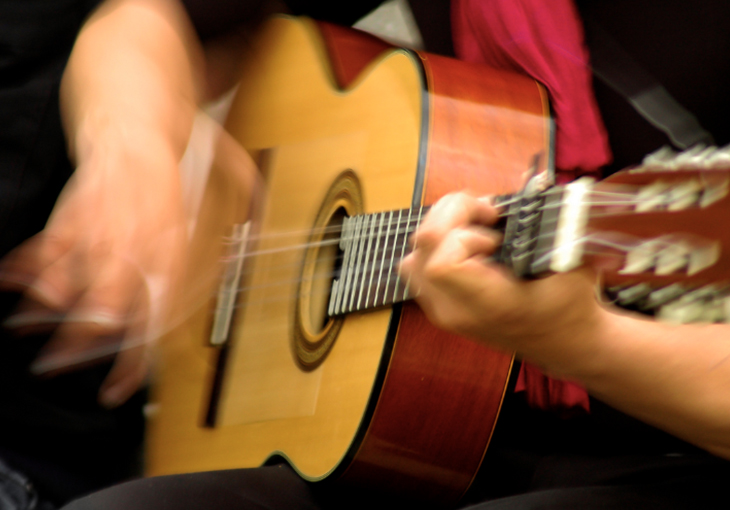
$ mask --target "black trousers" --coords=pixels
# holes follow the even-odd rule
[[[599,402],[592,402],[592,414],[565,418],[531,410],[513,396],[507,402],[483,467],[470,491],[458,507],[485,510],[570,509],[662,509],[729,508],[730,504],[727,488],[730,478],[730,464],[615,411]],[[401,500],[396,496],[376,493],[373,489],[304,483],[286,464],[257,468],[168,476],[134,481],[104,490],[72,503],[64,510],[184,510],[313,509],[324,510],[393,507],[428,508],[428,502]]]
[[[388,507],[422,508],[428,504],[415,501],[401,501],[364,490],[333,488],[326,492],[303,481],[285,465],[258,468],[178,475],[138,480],[113,487],[76,501],[67,506],[67,510],[194,510],[302,509],[367,509]],[[673,467],[642,466],[633,468],[634,480],[626,478],[623,483],[533,490],[525,493],[476,503],[467,507],[482,510],[574,509],[662,509],[728,508],[727,484],[730,471],[681,458]]]

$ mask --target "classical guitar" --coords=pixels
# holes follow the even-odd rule
[[[526,77],[397,48],[360,33],[302,19],[278,18],[271,20],[249,56],[226,128],[260,163],[266,182],[266,199],[251,221],[234,232],[214,320],[205,312],[164,345],[165,352],[154,394],[157,405],[150,419],[147,456],[149,474],[259,466],[274,457],[284,457],[308,481],[331,479],[374,486],[445,503],[456,501],[470,486],[489,444],[512,367],[512,357],[432,327],[409,297],[396,269],[407,248],[406,239],[430,204],[455,189],[503,196],[506,240],[500,259],[524,277],[570,269],[596,253],[609,263],[605,279],[617,299],[641,308],[673,304],[672,318],[722,311],[723,289],[708,285],[725,277],[717,268],[726,267],[725,242],[701,216],[728,214],[726,172],[703,169],[728,166],[723,151],[690,155],[682,171],[675,169],[677,158],[657,155],[645,165],[652,171],[628,171],[601,185],[583,182],[566,187],[549,187],[552,130],[544,89]]]

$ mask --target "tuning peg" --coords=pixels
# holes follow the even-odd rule
[[[652,292],[653,288],[647,283],[639,283],[641,284],[634,285],[616,290],[613,290],[612,293],[615,297],[617,303],[622,306],[629,306],[634,304],[646,297]]]
[[[687,269],[688,277],[698,273],[703,270],[714,265],[719,259],[721,250],[719,241],[708,243],[706,240],[704,245],[698,243],[693,246],[689,253],[689,259]]]
[[[674,170],[696,168],[701,168],[705,167],[707,158],[716,151],[716,147],[712,146],[708,147],[703,144],[699,144],[678,154],[669,163],[669,169]]]
[[[668,198],[666,194],[672,185],[665,181],[660,180],[652,183],[641,188],[637,194],[635,199],[636,203],[635,208],[636,212],[648,212],[654,210],[663,209],[667,202]]]
[[[720,256],[720,244],[701,239],[676,236],[666,236],[642,241],[630,248],[626,252],[624,267],[617,272],[626,275],[643,273],[654,269],[655,274],[662,276],[685,270],[688,276],[694,275],[716,263]]]
[[[658,275],[669,275],[687,267],[689,263],[691,248],[687,243],[680,241],[678,242],[669,243],[659,250],[656,255],[655,272]]]
[[[670,163],[676,155],[676,152],[668,146],[662,146],[661,148],[644,157],[642,164],[637,170],[643,171],[644,170],[664,170],[668,169]]]
[[[660,242],[655,239],[642,242],[627,251],[625,264],[623,268],[619,270],[619,274],[640,274],[654,267],[656,260],[657,254],[662,247]]]
[[[657,309],[661,306],[673,301],[687,292],[687,288],[678,283],[675,283],[656,290],[650,293],[643,304],[643,308],[651,310],[653,309]]]
[[[707,146],[703,144],[698,144],[687,150],[678,153],[668,146],[664,146],[645,157],[642,162],[641,166],[633,171],[662,171],[686,169],[713,169],[726,168],[730,166],[730,146],[719,149],[714,146]]]
[[[727,196],[730,185],[730,177],[718,175],[713,175],[697,179],[689,179],[673,183],[660,180],[642,187],[636,194],[634,199],[636,212],[646,212],[662,210],[676,211],[686,209],[693,206],[706,207]]]
[[[730,168],[730,144],[720,149],[715,150],[705,161],[705,166],[709,169],[715,169]]]
[[[715,179],[706,178],[705,180],[703,192],[699,202],[699,206],[704,208],[718,201],[727,196],[730,182],[730,178],[726,177],[718,176],[720,179],[715,178]]]
[[[698,203],[703,188],[698,179],[689,179],[673,186],[669,189],[667,200],[668,204],[667,208],[672,211],[685,209]]]
[[[656,316],[661,320],[677,323],[706,322],[710,323],[717,322],[725,322],[727,318],[725,310],[726,306],[727,295],[723,293],[714,285],[709,285],[686,293],[674,300],[659,307],[656,312]]]

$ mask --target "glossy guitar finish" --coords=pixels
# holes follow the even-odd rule
[[[270,22],[251,54],[226,128],[261,162],[268,196],[259,213],[255,250],[272,254],[245,261],[243,286],[230,341],[224,356],[204,345],[209,319],[204,312],[164,345],[164,356],[154,395],[158,408],[150,422],[147,472],[156,474],[258,466],[274,455],[285,456],[303,477],[313,481],[333,478],[446,503],[457,501],[470,484],[481,463],[493,431],[512,364],[512,357],[433,328],[415,304],[408,303],[345,315],[320,327],[309,311],[318,306],[315,290],[298,285],[303,276],[314,275],[322,255],[306,247],[343,209],[350,215],[429,205],[449,191],[468,189],[480,194],[505,194],[519,190],[537,154],[549,159],[549,123],[544,91],[531,79],[435,56],[391,48],[370,36],[305,20],[278,18]],[[211,409],[211,384],[217,367],[222,369],[216,401]],[[299,233],[285,242],[272,234]],[[288,245],[303,246],[297,250],[281,250]],[[294,344],[309,352],[300,356]]]

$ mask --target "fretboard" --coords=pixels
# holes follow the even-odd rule
[[[348,217],[343,220],[340,246],[343,256],[339,278],[333,281],[328,312],[330,316],[379,307],[403,301],[409,298],[407,282],[402,281],[398,273],[398,267],[401,260],[409,253],[408,238],[416,230],[428,208],[408,209]]]
[[[342,261],[339,276],[333,280],[329,304],[328,314],[332,316],[390,305],[410,299],[408,283],[399,276],[398,268],[401,260],[410,253],[409,238],[418,228],[423,218],[430,208],[426,206],[415,209],[405,209],[348,217],[343,220],[340,248],[342,252]],[[494,201],[498,205],[511,201],[512,195],[499,197]]]

